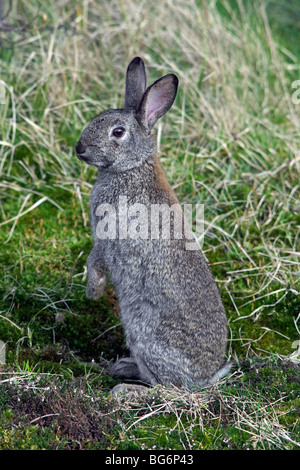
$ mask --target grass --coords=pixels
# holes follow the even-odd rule
[[[298,448],[299,420],[299,371],[297,366],[292,367],[285,361],[280,361],[276,366],[271,362],[263,364],[245,361],[231,377],[210,389],[191,394],[177,389],[157,387],[138,393],[134,390],[126,394],[113,397],[106,392],[101,381],[101,376],[89,368],[83,376],[67,380],[62,375],[30,371],[26,364],[24,370],[3,372],[0,377],[1,393],[0,450],[11,448],[45,450],[81,449],[116,450],[218,450],[255,449],[266,450]]]
[[[299,269],[299,189],[299,119],[300,105],[293,102],[293,82],[299,79],[299,19],[296,2],[248,1],[204,2],[199,1],[127,2],[54,2],[12,0],[2,6],[3,20],[0,24],[0,69],[5,88],[5,102],[0,105],[0,202],[1,226],[0,339],[6,343],[6,364],[0,368],[0,448],[69,449],[299,449],[299,326],[300,322]],[[227,355],[237,363],[232,375],[211,389],[192,394],[158,388],[143,394],[112,398],[108,391],[117,383],[107,372],[108,365],[126,351],[114,289],[110,286],[104,299],[96,303],[85,298],[86,272],[85,263],[92,245],[89,218],[88,198],[96,176],[95,169],[81,163],[75,158],[74,147],[83,127],[104,108],[122,106],[126,65],[134,55],[141,55],[147,64],[149,83],[165,73],[174,72],[179,76],[180,86],[175,105],[157,126],[156,137],[161,160],[169,181],[182,203],[203,203],[205,208],[205,234],[203,248],[219,286],[227,313],[230,333]]]

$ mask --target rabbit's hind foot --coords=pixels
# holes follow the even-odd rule
[[[134,379],[138,380],[140,379],[140,375],[138,366],[134,360],[133,358],[123,358],[119,360],[110,368],[110,373],[115,376],[122,379]]]
[[[118,361],[112,366],[110,370],[111,374],[116,376],[122,379],[126,379],[137,380],[142,382],[146,384],[154,386],[158,383],[155,377],[143,360],[137,360],[137,362],[134,358],[130,357],[128,358],[123,358]]]

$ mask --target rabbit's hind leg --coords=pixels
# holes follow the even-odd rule
[[[139,380],[140,378],[139,369],[134,359],[129,357],[130,358],[123,358],[119,360],[111,367],[110,372],[113,375],[122,379],[134,379]]]
[[[139,380],[145,383],[153,386],[158,383],[155,377],[143,360],[139,359],[137,361],[131,357],[129,358],[123,358],[118,361],[112,366],[110,370],[111,374],[116,376],[122,379],[128,379]]]
[[[159,383],[157,379],[151,370],[143,359],[139,357],[136,358],[139,370],[140,376],[140,380],[150,385],[154,386],[158,384]]]

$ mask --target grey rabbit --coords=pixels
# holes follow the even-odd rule
[[[155,207],[180,207],[177,198],[167,181],[157,156],[151,131],[156,121],[168,111],[176,98],[178,79],[174,74],[165,75],[146,89],[146,74],[143,60],[136,56],[130,63],[127,70],[124,109],[107,109],[93,119],[83,131],[76,145],[76,152],[79,159],[98,168],[98,176],[90,197],[90,208],[94,245],[87,259],[88,282],[86,293],[88,298],[97,300],[104,294],[109,273],[119,302],[120,314],[131,356],[119,360],[111,367],[111,373],[120,379],[137,380],[153,386],[157,384],[181,386],[191,390],[211,385],[230,370],[229,363],[224,360],[227,341],[227,320],[219,292],[206,260],[200,249],[187,250],[186,243],[191,241],[190,235],[175,236],[175,215],[170,214],[170,237],[162,237],[163,226],[161,219],[155,236],[149,235],[150,208]],[[148,217],[144,217],[144,228],[139,222],[143,207],[149,210]],[[136,229],[131,237],[127,235],[130,222]],[[119,209],[122,201],[123,209]]]

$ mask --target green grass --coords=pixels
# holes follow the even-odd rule
[[[6,343],[6,366],[0,366],[0,449],[76,449],[293,449],[299,448],[299,324],[300,304],[299,287],[300,226],[299,193],[300,104],[293,103],[293,82],[300,79],[299,54],[299,18],[296,1],[162,2],[149,1],[138,6],[132,0],[105,2],[22,2],[13,0],[2,8],[6,16],[0,28],[0,78],[5,84],[5,103],[0,105],[0,339]],[[111,397],[108,392],[117,382],[107,372],[109,364],[127,351],[112,285],[99,303],[85,298],[86,260],[92,245],[88,201],[96,174],[96,170],[78,162],[73,149],[82,130],[91,118],[106,108],[123,106],[125,68],[134,55],[143,56],[148,69],[148,83],[171,71],[178,75],[180,86],[174,106],[157,126],[157,142],[161,160],[168,179],[182,203],[203,203],[205,208],[205,234],[203,248],[219,286],[228,317],[229,331],[228,357],[237,362],[233,374],[211,390],[192,394],[160,389],[139,396]],[[70,421],[69,415],[76,416],[77,430]]]

